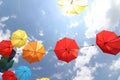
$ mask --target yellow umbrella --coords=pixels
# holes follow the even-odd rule
[[[27,61],[30,63],[37,62],[41,60],[45,53],[44,47],[43,44],[40,43],[36,41],[34,42],[28,42],[28,44],[24,47],[22,57]]]
[[[50,80],[50,78],[36,78],[36,80]]]
[[[21,29],[17,30],[16,31],[12,33],[11,40],[14,47],[18,47],[19,48],[25,45],[28,38],[28,37],[25,31],[23,30],[19,30]]]
[[[78,14],[82,12],[87,6],[87,0],[58,0],[58,4],[63,11],[64,12],[66,13],[64,14]]]

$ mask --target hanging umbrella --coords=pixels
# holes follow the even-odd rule
[[[8,58],[9,57],[5,56],[3,57],[2,55],[0,62],[0,72],[4,72],[4,67],[6,66]]]
[[[10,56],[9,55],[8,62],[13,59],[16,54],[16,52],[13,48]]]
[[[30,80],[30,78],[32,74],[31,70],[26,66],[21,66],[19,67],[15,70],[15,74],[18,79],[19,80]]]
[[[14,60],[10,60],[8,63],[8,57],[6,56],[2,56],[1,60],[0,61],[0,72],[3,72],[9,69],[13,66]]]
[[[38,78],[35,80],[50,80],[50,78]]]
[[[64,61],[68,63],[69,62],[76,58],[77,58],[79,50],[79,47],[75,41],[75,40],[68,38],[67,39],[66,37],[58,41],[55,47],[54,52],[55,52],[57,57],[59,58],[57,59]]]
[[[25,31],[24,30],[20,30],[20,29],[12,33],[11,39],[12,43],[14,46],[19,48],[25,45],[28,38],[28,37]]]
[[[87,0],[58,0],[58,4],[63,11],[64,12],[67,14],[79,14],[80,13],[86,8],[88,4]]]
[[[103,52],[106,53],[114,55],[118,54],[120,51],[120,38],[113,32],[105,30],[104,30],[100,32],[96,35],[96,43]]]
[[[4,41],[0,42],[0,54],[4,56],[10,56],[11,53],[13,48],[12,44],[10,40],[2,40]]]
[[[29,62],[30,63],[37,62],[41,60],[45,53],[45,52],[43,44],[40,43],[36,41],[37,42],[29,42],[25,47],[23,50],[23,55],[22,53],[23,58]]]
[[[8,70],[9,69],[13,66],[14,62],[14,60],[9,60],[11,61],[7,62],[6,67],[5,65],[4,70]]]
[[[2,74],[2,80],[17,80],[16,76],[15,76],[14,72],[13,72],[10,70],[6,71]]]

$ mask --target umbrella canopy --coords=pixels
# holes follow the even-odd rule
[[[18,79],[19,80],[30,80],[30,78],[32,74],[31,70],[26,66],[21,66],[19,67],[15,70],[15,74]]]
[[[16,31],[12,33],[11,39],[13,46],[14,46],[19,48],[25,45],[28,38],[28,37],[25,31],[23,30],[19,30],[21,29],[17,30]]]
[[[100,32],[96,35],[96,43],[103,52],[106,53],[114,55],[118,54],[120,51],[120,45],[119,47],[120,43],[120,38],[113,32],[105,30],[104,30]]]
[[[8,61],[12,60],[16,54],[16,52],[13,48],[12,51],[8,59]]]
[[[1,60],[0,61],[0,72],[3,72],[7,70],[13,66],[14,60],[10,60],[8,63],[8,57],[6,56],[2,56]]]
[[[4,58],[2,55],[0,62],[0,72],[4,72],[4,67],[5,67],[7,63],[8,57],[5,56]]]
[[[35,80],[50,80],[50,78],[38,78]]]
[[[14,73],[10,70],[9,71],[5,71],[2,75],[2,80],[17,80],[17,79]]]
[[[0,42],[0,54],[4,56],[10,56],[11,53],[13,48],[12,44],[10,40],[4,40]]]
[[[60,39],[62,40],[57,41],[57,43],[55,47],[54,52],[55,52],[57,57],[59,58],[57,59],[64,61],[68,63],[69,62],[76,58],[77,58],[79,50],[79,46],[77,44],[75,40],[68,38],[64,37],[66,38]]]
[[[22,53],[23,58],[29,62],[30,63],[37,62],[41,60],[45,53],[45,52],[43,44],[40,43],[36,41],[37,42],[29,42],[25,47],[23,50],[23,55]]]
[[[88,4],[87,0],[58,0],[58,4],[63,11],[64,12],[67,14],[79,14],[80,13],[86,8]]]
[[[4,70],[7,70],[13,66],[14,62],[14,60],[9,60],[11,61],[7,62],[6,67],[5,65]]]

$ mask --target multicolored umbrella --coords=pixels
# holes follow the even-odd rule
[[[58,0],[58,4],[63,11],[64,12],[67,14],[78,14],[82,12],[87,6],[88,5],[88,1],[86,0]]]
[[[58,41],[57,42],[57,43],[55,47],[54,51],[59,60],[61,60],[67,62],[67,63],[75,59],[76,58],[77,58],[79,50],[80,49],[75,40],[74,40],[66,37]]]
[[[4,56],[10,56],[11,53],[13,48],[12,44],[10,40],[2,40],[2,42],[0,42],[0,54]]]
[[[45,52],[43,44],[40,43],[36,41],[37,42],[30,42],[24,47],[22,56],[23,56],[24,59],[30,63],[37,62],[41,60],[45,53]]]
[[[50,80],[50,78],[38,78],[35,80]]]
[[[6,71],[2,74],[2,80],[17,80],[16,76],[15,76],[14,72],[13,72],[10,70]]]
[[[15,74],[18,79],[19,80],[30,80],[30,78],[32,74],[31,70],[26,66],[20,66],[15,70]]]
[[[16,31],[12,33],[11,39],[13,46],[14,46],[19,48],[25,45],[27,41],[28,37],[25,31],[23,30],[19,30],[21,29],[17,30]]]
[[[120,51],[120,37],[119,37],[113,32],[105,30],[104,30],[100,32],[96,35],[96,43],[103,52],[106,53],[114,55],[118,54]]]

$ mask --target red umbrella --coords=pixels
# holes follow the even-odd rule
[[[104,30],[100,32],[96,35],[96,43],[104,53],[106,53],[114,55],[118,54],[120,51],[120,38],[113,32],[105,30]]]
[[[59,60],[61,60],[67,62],[67,63],[71,61],[76,58],[77,58],[79,50],[79,47],[75,41],[75,40],[68,38],[64,37],[66,38],[60,39],[62,40],[57,41],[57,43],[55,47],[54,51]]]
[[[11,53],[13,48],[12,44],[10,40],[2,40],[4,41],[0,42],[0,54],[4,56],[10,56]]]
[[[9,71],[5,71],[2,75],[2,80],[17,80],[17,79],[14,73],[10,70]]]

